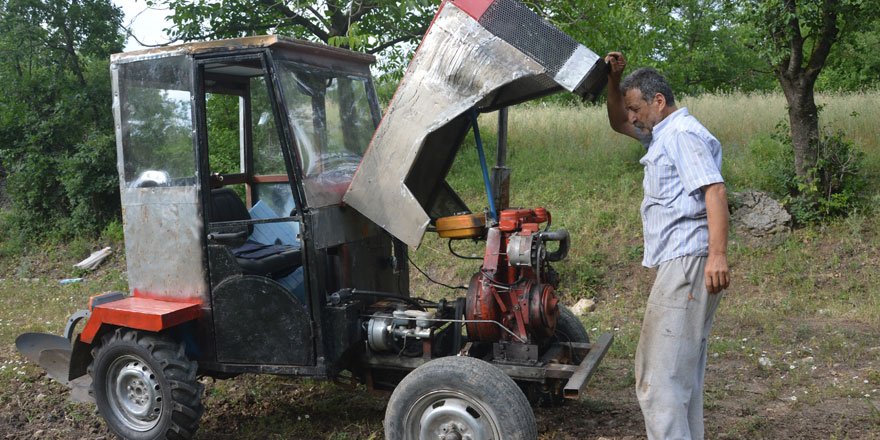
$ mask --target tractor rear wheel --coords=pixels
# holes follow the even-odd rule
[[[532,440],[537,438],[537,430],[534,415],[526,398],[513,380],[496,367],[482,360],[466,357],[446,357],[431,361],[414,370],[402,380],[391,396],[385,415],[385,435],[388,440],[448,439],[465,440]]]
[[[197,364],[187,358],[182,345],[165,336],[128,329],[118,329],[103,336],[101,343],[92,349],[93,361],[88,370],[92,378],[92,391],[99,411],[111,430],[121,438],[137,440],[172,439],[190,439],[197,429],[203,410],[201,402],[202,385],[196,381]]]

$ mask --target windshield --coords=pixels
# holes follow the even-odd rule
[[[318,69],[287,61],[280,61],[279,66],[280,77],[291,126],[293,130],[300,156],[304,190],[309,206],[318,207],[340,203],[356,169],[372,137],[375,127],[368,94],[369,78]]]

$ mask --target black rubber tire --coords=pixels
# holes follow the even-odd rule
[[[184,346],[163,335],[127,329],[117,329],[112,332],[105,334],[100,343],[92,349],[93,361],[88,368],[92,379],[92,392],[99,411],[110,429],[121,438],[135,440],[151,440],[166,439],[183,440],[192,438],[196,431],[203,411],[201,400],[203,386],[196,380],[197,364],[185,357]],[[119,397],[125,384],[129,390],[127,396]]]
[[[578,317],[573,312],[563,305],[558,304],[559,314],[555,331],[555,337],[557,341],[561,342],[590,343],[589,335]]]
[[[386,440],[419,440],[420,429],[431,429],[428,438],[441,438],[442,428],[451,426],[449,422],[471,427],[462,434],[471,434],[469,438],[487,440],[533,440],[537,438],[537,429],[534,415],[528,401],[514,381],[495,366],[476,358],[451,356],[433,360],[412,371],[396,388],[389,401],[384,419],[385,435]],[[483,436],[474,426],[485,428]],[[420,423],[424,418],[425,426]]]

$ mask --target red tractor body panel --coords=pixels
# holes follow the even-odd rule
[[[201,317],[201,304],[186,302],[173,302],[154,299],[135,297],[130,297],[116,301],[99,305],[93,308],[91,315],[80,336],[80,341],[91,344],[103,324],[112,325],[153,332],[158,332]]]
[[[487,9],[492,5],[493,1],[491,0],[452,0],[452,3],[461,9],[476,20],[479,21]]]

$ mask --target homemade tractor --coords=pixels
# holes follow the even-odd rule
[[[74,399],[93,400],[112,432],[131,439],[191,438],[203,413],[201,377],[229,378],[244,372],[359,381],[372,389],[393,390],[384,421],[388,439],[533,439],[538,436],[530,402],[577,399],[612,341],[608,333],[591,343],[580,321],[558,302],[559,277],[550,264],[564,259],[571,243],[567,231],[551,228],[551,213],[542,208],[508,208],[509,170],[505,167],[506,107],[563,90],[591,99],[603,88],[607,68],[600,58],[513,0],[448,0],[442,3],[383,119],[370,76],[372,56],[312,43],[271,36],[188,44],[115,55],[111,63],[129,293],[107,293],[91,298],[88,309],[72,316],[63,336],[30,333],[20,336],[16,346],[27,357],[41,364],[52,377],[71,386]],[[435,301],[410,297],[408,246],[418,246],[426,230],[448,239],[484,240],[485,252],[464,297]],[[474,130],[488,195],[489,210],[473,214],[444,180],[469,130]],[[476,123],[478,113],[499,111],[499,161],[490,180]]]

